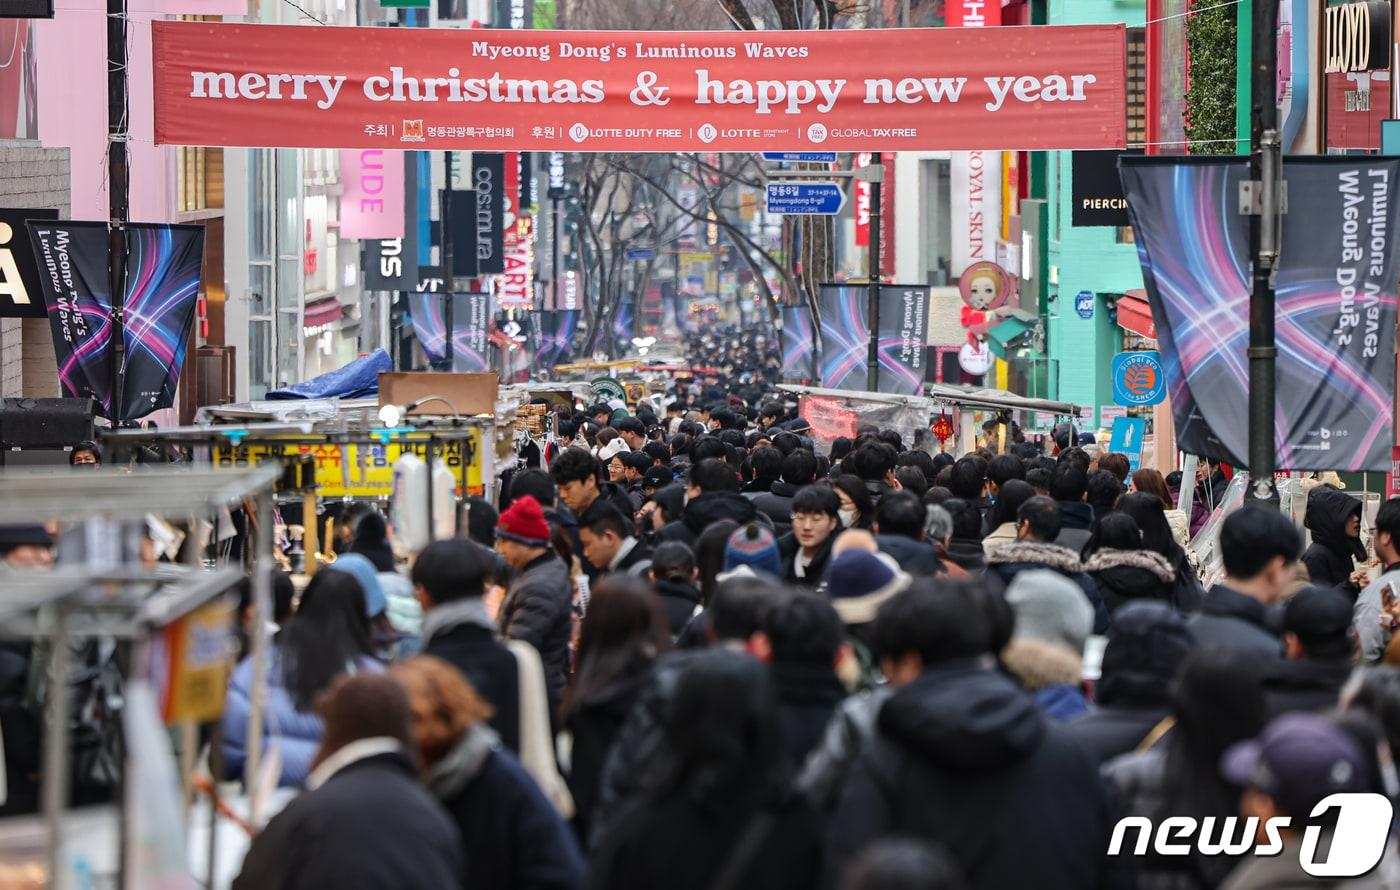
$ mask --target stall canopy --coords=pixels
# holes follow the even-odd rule
[[[392,370],[392,361],[385,349],[379,349],[374,352],[340,368],[298,384],[269,392],[266,397],[270,400],[287,400],[333,398],[357,399],[373,397],[378,394],[378,376],[380,372]]]
[[[1126,292],[1117,302],[1117,322],[1123,329],[1151,340],[1156,340],[1156,331],[1145,289],[1134,289]]]

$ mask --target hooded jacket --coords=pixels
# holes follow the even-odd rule
[[[694,548],[697,538],[712,523],[726,519],[734,519],[742,525],[753,520],[757,515],[754,501],[737,492],[707,492],[699,495],[686,504],[680,519],[669,523],[660,530],[658,538],[662,541],[680,541]]]
[[[499,737],[487,725],[474,725],[444,758],[428,770],[424,780],[430,792],[442,804],[460,831],[467,876],[462,886],[516,890],[581,890],[586,884],[586,867],[577,841],[526,770],[510,752],[503,749]]]
[[[890,556],[909,574],[922,577],[929,577],[943,572],[944,568],[933,545],[923,541],[916,541],[900,535],[877,535],[876,540],[880,551]]]
[[[1112,822],[1094,762],[1042,714],[1033,698],[1007,677],[969,660],[937,665],[894,693],[879,713],[877,738],[856,763],[831,823],[827,850],[836,875],[872,840],[897,834],[939,842],[960,863],[969,889],[986,890],[1034,885],[1038,888],[1082,890],[1104,886],[1106,858]]]
[[[695,615],[699,606],[700,593],[689,581],[675,579],[659,579],[653,583],[667,616],[669,631],[673,639],[677,637]]]
[[[987,558],[987,570],[998,577],[1004,585],[1009,585],[1016,575],[1023,571],[1040,568],[1053,570],[1075,582],[1079,586],[1094,609],[1095,615],[1093,633],[1104,634],[1110,625],[1109,613],[1094,581],[1085,573],[1083,564],[1074,552],[1057,544],[1028,540],[1021,540],[996,548]]]
[[[1065,722],[1088,713],[1090,708],[1082,686],[1083,667],[1081,658],[1066,646],[1031,638],[1016,638],[1001,652],[1002,665],[1020,681],[1023,687],[1032,694],[1046,715],[1056,721]]]
[[[1312,542],[1301,558],[1308,571],[1312,583],[1318,586],[1340,589],[1354,600],[1360,589],[1349,580],[1356,567],[1353,560],[1364,562],[1368,556],[1361,539],[1348,536],[1345,530],[1350,517],[1361,514],[1362,506],[1360,501],[1331,486],[1323,485],[1312,490],[1308,496],[1304,525],[1311,532]]]
[[[1352,675],[1354,667],[1349,659],[1331,660],[1305,658],[1297,660],[1280,660],[1270,663],[1263,676],[1266,704],[1270,718],[1294,711],[1325,712],[1337,707],[1341,689]]]
[[[1085,571],[1094,582],[1107,609],[1112,614],[1128,601],[1139,599],[1149,599],[1172,603],[1176,575],[1167,559],[1154,551],[1144,550],[1129,551],[1123,550],[1105,549],[1094,553],[1084,565]]]
[[[792,520],[791,513],[792,501],[799,487],[785,481],[775,481],[767,492],[756,495],[753,499],[754,506],[761,513],[767,516],[780,536],[790,530]]]
[[[572,587],[567,568],[551,549],[524,569],[511,585],[500,606],[499,621],[502,636],[527,642],[537,650],[543,664],[551,705],[556,705],[567,682],[569,663],[569,645],[572,628]]]

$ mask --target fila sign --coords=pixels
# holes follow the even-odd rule
[[[1344,73],[1386,69],[1389,65],[1391,38],[1391,12],[1389,0],[1363,0],[1359,2],[1325,8],[1324,59],[1326,73]]]

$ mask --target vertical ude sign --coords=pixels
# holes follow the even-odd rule
[[[418,256],[417,221],[418,201],[416,156],[410,153],[400,153],[402,157],[403,221],[403,237],[364,241],[363,258],[364,289],[376,291],[410,291],[418,282]]]
[[[57,210],[0,209],[0,317],[26,317],[43,318],[47,314],[41,280],[26,220],[57,220]]]

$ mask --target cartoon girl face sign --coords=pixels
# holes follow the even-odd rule
[[[960,285],[961,296],[967,305],[978,312],[987,312],[999,308],[1009,300],[1012,289],[1009,276],[995,263],[987,262],[980,262],[968,267],[961,276]]]

